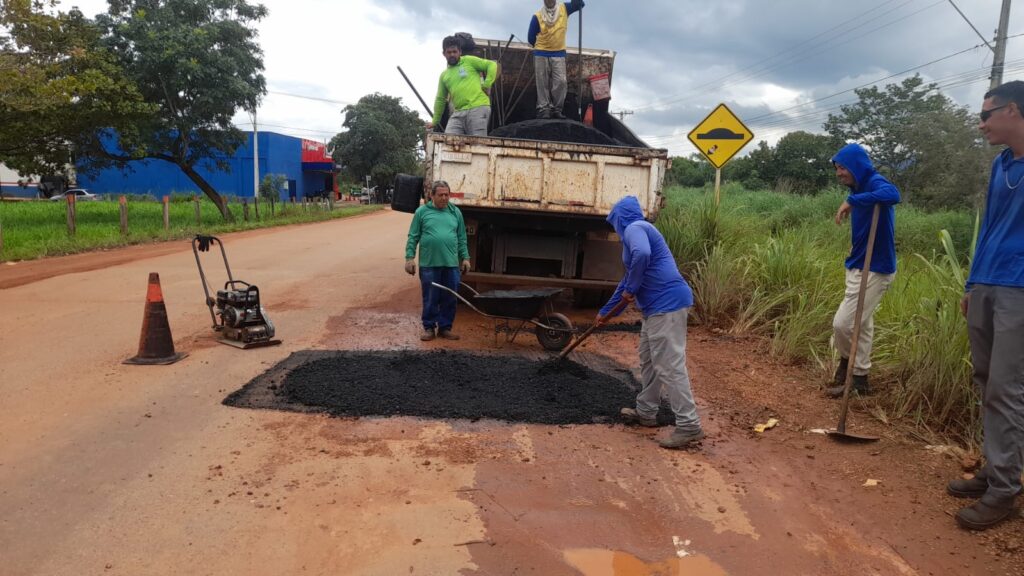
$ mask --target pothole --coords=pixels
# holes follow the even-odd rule
[[[307,351],[295,353],[224,400],[224,404],[237,407],[323,413],[343,417],[375,416],[382,417],[404,416],[439,419],[493,420],[545,424],[578,424],[618,421],[621,407],[634,406],[637,384],[629,371],[606,360],[587,355],[582,363],[571,360],[533,359],[515,355],[482,354],[460,351]],[[671,415],[663,408],[658,420],[672,422]]]

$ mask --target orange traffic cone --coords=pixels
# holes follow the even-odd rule
[[[174,346],[165,305],[160,284],[158,273],[150,273],[138,354],[134,357],[123,362],[127,364],[152,365],[162,365],[171,364],[185,357],[188,353],[175,353]]]

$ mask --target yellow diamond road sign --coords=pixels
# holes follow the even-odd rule
[[[731,110],[724,104],[719,104],[701,123],[688,134],[689,139],[716,168],[721,168],[738,152],[753,139],[753,134]]]

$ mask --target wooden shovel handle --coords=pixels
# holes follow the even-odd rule
[[[592,333],[596,329],[625,309],[630,302],[622,299],[612,310],[600,318],[600,320],[591,326],[572,343],[559,354],[560,359],[564,358]]]
[[[838,432],[845,433],[846,421],[848,412],[850,393],[856,359],[859,338],[861,330],[865,296],[870,273],[870,269],[881,205],[876,203],[874,207],[864,261],[859,289],[847,372],[845,377],[844,390],[839,421],[837,427]]]

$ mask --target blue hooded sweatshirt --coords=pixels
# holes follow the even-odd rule
[[[1014,159],[1012,150],[1007,149],[994,159],[991,171],[984,218],[980,227],[976,249],[967,286],[968,290],[975,284],[1024,288],[1024,158]]]
[[[627,291],[635,296],[636,304],[645,318],[655,314],[672,312],[693,306],[692,291],[678,270],[674,257],[660,232],[651,224],[645,220],[638,199],[633,196],[627,196],[616,203],[606,219],[620,236],[623,246],[623,262],[626,272],[608,303],[599,312],[603,317],[620,302],[623,291]]]
[[[851,219],[851,253],[845,261],[845,268],[863,270],[874,205],[879,203],[881,206],[871,264],[871,271],[880,274],[893,274],[896,270],[895,229],[895,214],[894,205],[901,202],[900,193],[894,185],[876,171],[865,150],[858,144],[853,143],[845,145],[832,159],[832,163],[842,166],[852,173],[855,182],[846,201],[852,206]]]

